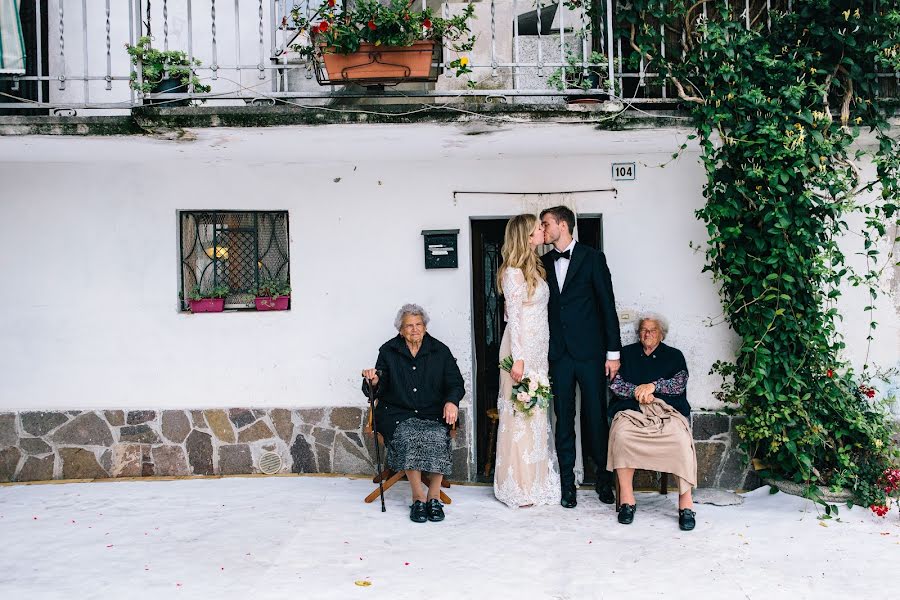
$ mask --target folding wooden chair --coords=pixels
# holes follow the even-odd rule
[[[372,481],[376,484],[381,484],[381,486],[375,488],[369,495],[365,497],[364,502],[370,503],[379,497],[382,487],[385,492],[396,483],[406,478],[405,471],[396,472],[386,467],[381,473],[375,475]],[[370,409],[364,432],[370,435],[373,433],[373,411]],[[451,504],[453,500],[441,490],[440,493],[440,499],[443,504]],[[379,432],[374,443],[384,445],[384,441],[382,436]],[[429,485],[429,479],[427,474],[423,473],[422,480],[425,485]],[[456,436],[456,425],[454,424],[451,429],[450,434],[452,439]],[[440,486],[443,488],[450,488],[450,484],[445,478]]]

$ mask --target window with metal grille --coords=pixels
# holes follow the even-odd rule
[[[288,212],[284,211],[180,211],[181,282],[181,310],[188,310],[187,299],[193,288],[199,285],[201,293],[206,294],[217,286],[226,286],[230,289],[225,301],[226,308],[250,308],[254,306],[255,290],[262,281],[275,280],[285,283],[290,283]]]

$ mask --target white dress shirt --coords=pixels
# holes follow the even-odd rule
[[[554,268],[560,293],[561,293],[563,288],[570,263],[570,259],[564,258],[560,258],[554,261]],[[607,351],[607,360],[620,360],[620,352],[616,351]],[[569,251],[570,257],[573,252],[577,241],[573,239],[567,247],[560,251],[561,252]]]

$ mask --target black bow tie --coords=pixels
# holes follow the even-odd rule
[[[551,250],[550,254],[554,261],[561,259],[561,258],[570,259],[571,251],[567,250],[563,252],[560,252],[554,249],[555,250]]]

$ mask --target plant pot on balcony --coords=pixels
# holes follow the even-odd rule
[[[176,78],[164,78],[154,86],[152,92],[153,94],[176,93],[188,93],[188,85],[182,83],[180,79]],[[178,99],[152,98],[144,99],[144,104],[151,105],[158,105],[175,107],[178,106],[190,106],[190,99],[186,98]]]
[[[598,73],[594,70],[589,70],[586,80],[589,86],[586,91],[602,95],[600,97],[596,97],[578,95],[566,96],[565,101],[569,104],[600,104],[609,98],[605,88],[600,88],[603,81]]]
[[[256,297],[255,299],[256,311],[280,311],[289,309],[290,295],[286,296],[279,296],[274,298],[270,297]]]
[[[190,309],[192,313],[217,312],[223,312],[225,299],[223,298],[204,298],[199,300],[189,300]]]
[[[370,43],[362,43],[358,51],[350,54],[335,53],[331,48],[325,47],[321,49],[322,59],[324,63],[324,73],[321,68],[317,70],[317,78],[322,85],[330,85],[347,83],[368,84],[391,84],[414,81],[437,81],[436,73],[432,74],[432,62],[435,44],[434,40],[420,40],[409,46],[376,46]]]

